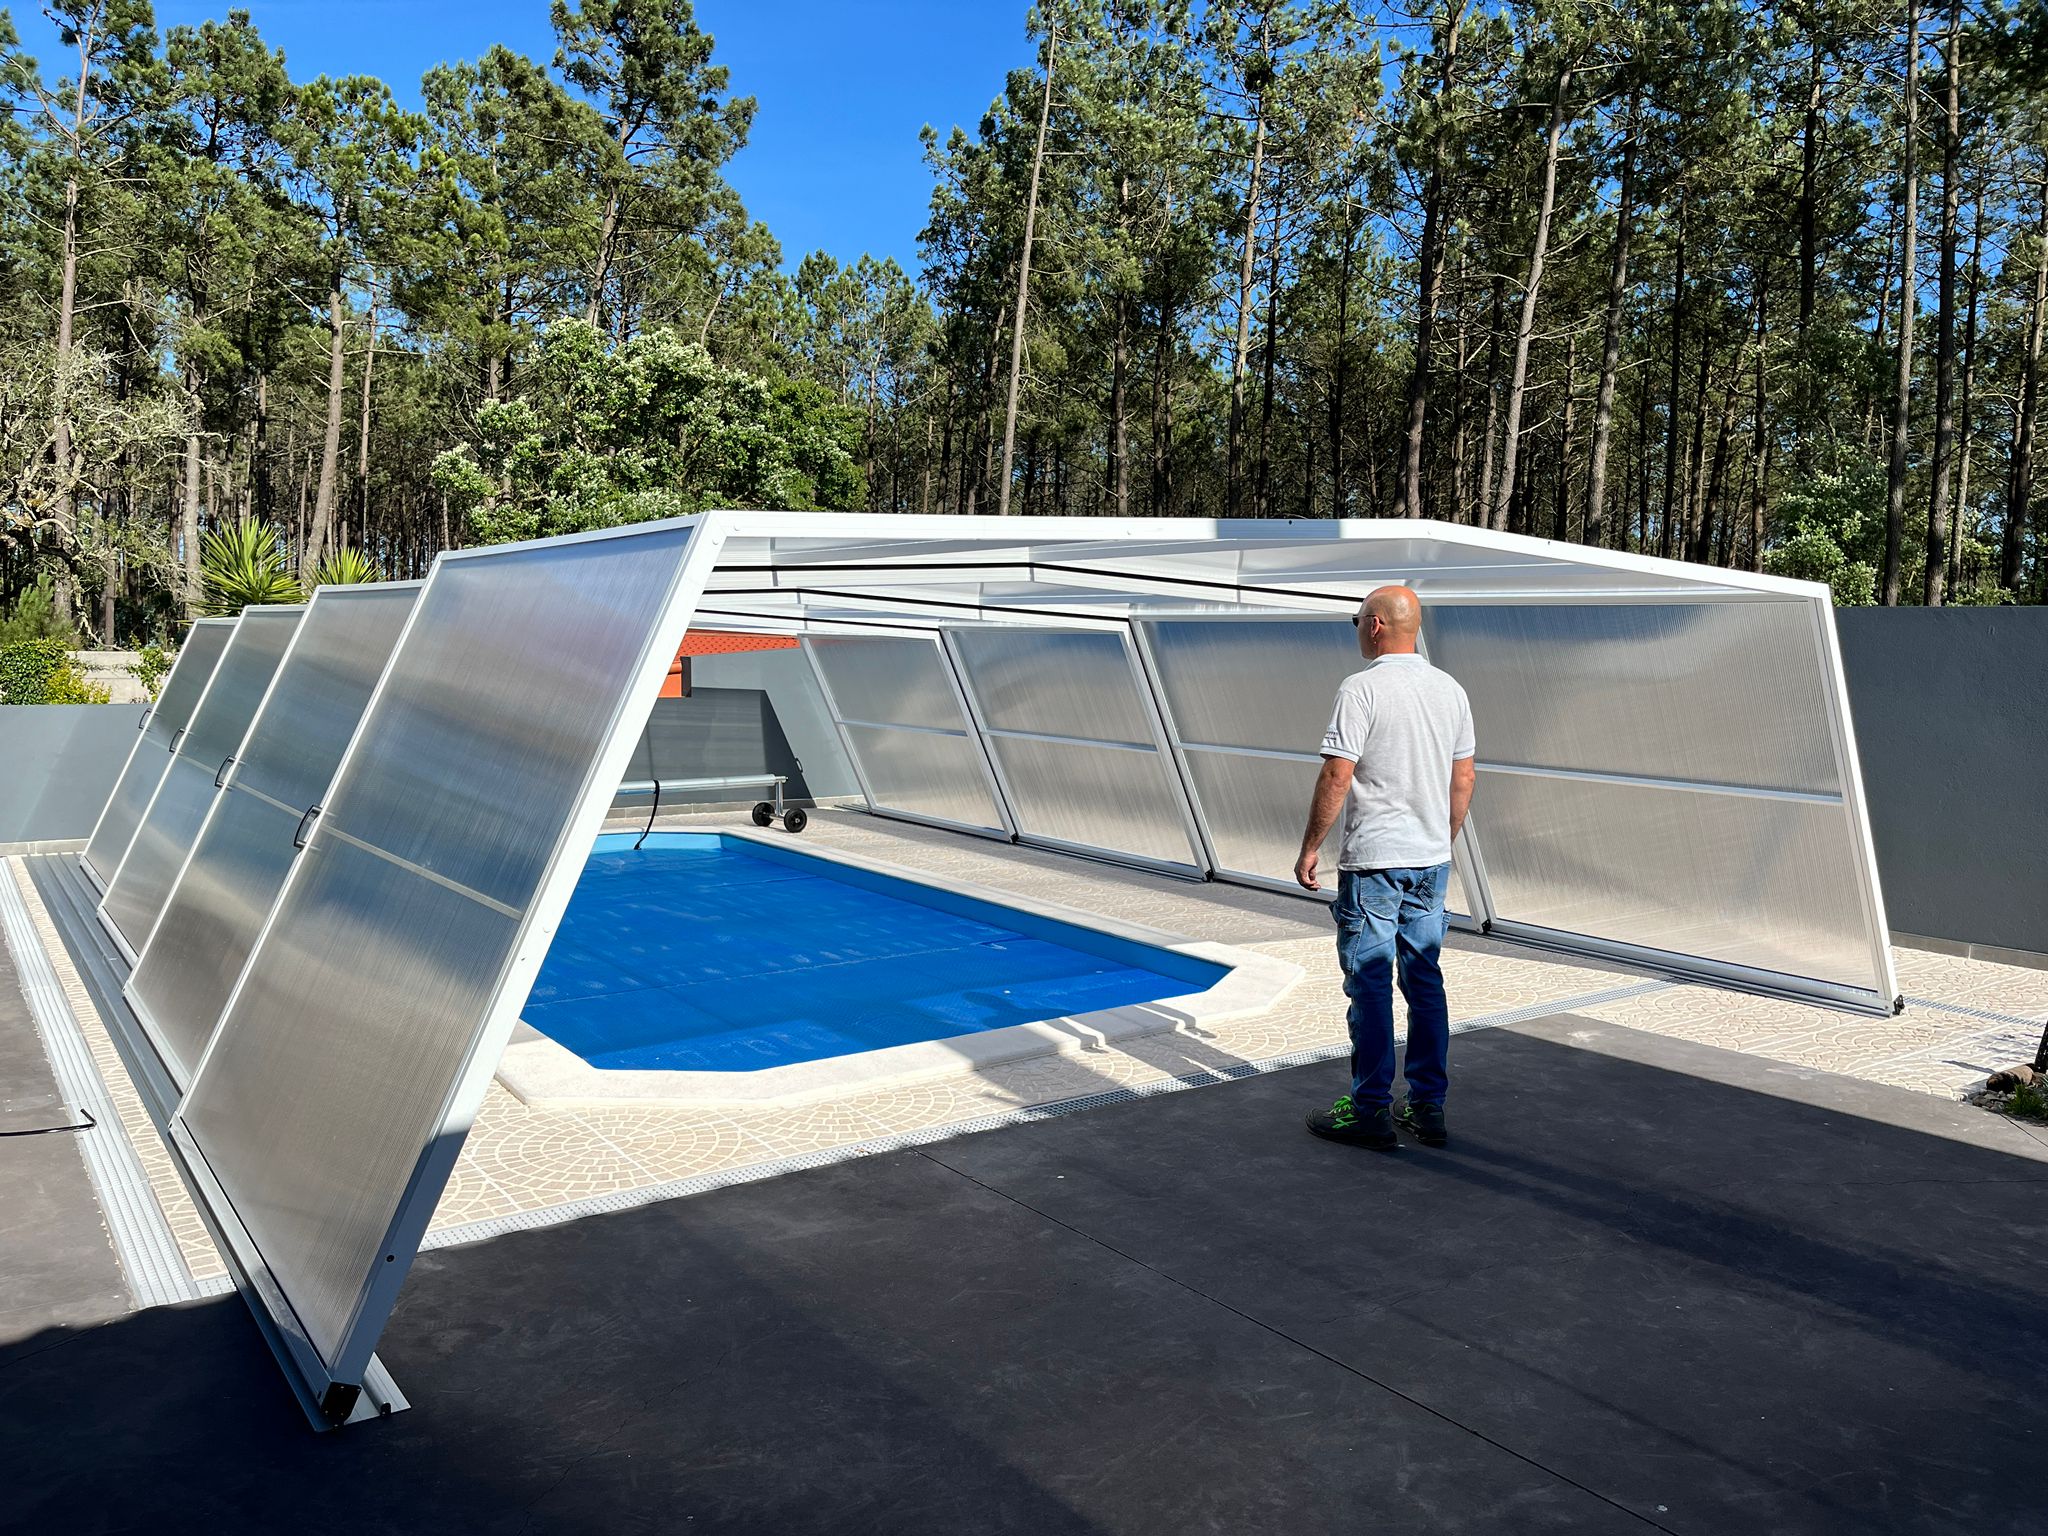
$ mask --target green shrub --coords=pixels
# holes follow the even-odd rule
[[[102,704],[110,701],[108,689],[91,683],[75,663],[67,646],[59,639],[38,638],[0,646],[0,704],[15,705],[56,704]]]
[[[51,639],[69,645],[77,639],[74,630],[57,615],[54,589],[49,577],[43,576],[20,595],[11,611],[0,611],[0,647],[21,641]]]
[[[374,583],[382,580],[381,574],[371,560],[359,550],[343,548],[328,553],[317,565],[312,574],[310,585],[315,588],[328,585],[348,585]]]
[[[176,650],[153,642],[140,649],[137,661],[127,668],[128,673],[142,685],[153,702],[158,696],[164,679],[172,668],[176,658]]]

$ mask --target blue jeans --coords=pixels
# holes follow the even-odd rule
[[[1392,992],[1396,978],[1409,1008],[1406,1073],[1411,1102],[1441,1104],[1446,1096],[1449,1021],[1440,963],[1441,944],[1446,931],[1445,898],[1450,866],[1340,871],[1338,895],[1332,911],[1338,927],[1338,952],[1347,996],[1354,1102],[1366,1111],[1390,1105],[1396,1059]]]

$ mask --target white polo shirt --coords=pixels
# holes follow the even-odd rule
[[[1473,757],[1476,746],[1468,697],[1457,682],[1416,653],[1381,656],[1340,684],[1332,717],[1319,750],[1324,757],[1341,757],[1357,764],[1342,817],[1338,863],[1342,870],[1362,870],[1434,866],[1450,861],[1450,778],[1452,761]]]

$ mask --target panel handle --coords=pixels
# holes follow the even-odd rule
[[[186,732],[187,727],[180,727],[174,734],[167,749],[171,754],[175,754],[179,743]]]
[[[214,781],[214,786],[219,789],[224,787],[226,778],[236,759],[234,755],[230,753],[222,762],[216,774]]]
[[[316,803],[307,808],[301,817],[293,837],[293,845],[295,849],[304,849],[307,845],[308,829],[311,822],[322,813],[322,806]]]

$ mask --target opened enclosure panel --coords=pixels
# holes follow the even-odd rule
[[[188,1082],[297,853],[294,837],[304,812],[322,798],[418,593],[415,584],[323,588],[317,591],[245,741],[225,790],[216,797],[190,856],[127,985],[126,995],[149,1031],[171,1077],[181,1086]]]
[[[696,589],[684,581],[694,526],[669,522],[595,538],[442,557],[375,695],[172,1127],[200,1155],[322,1363],[342,1381],[357,1381],[514,1021],[666,667],[680,644]]]
[[[986,760],[962,707],[948,664],[936,637],[854,636],[813,636],[804,642],[822,680],[827,702],[872,808],[977,829],[1007,831],[990,782]]]
[[[1141,626],[1164,696],[1165,706],[1220,873],[1293,887],[1293,868],[1321,760],[1318,750],[1341,680],[1362,665],[1353,628],[1346,620],[1311,619],[1154,621]],[[1337,847],[1335,829],[1321,847],[1322,868],[1334,876]],[[1462,894],[1453,882],[1450,906],[1462,912]]]
[[[1434,659],[1458,676],[1473,701],[1481,772],[1474,813],[1483,833],[1489,885],[1497,919],[1887,995],[1862,859],[1863,838],[1842,793],[1849,767],[1840,757],[1815,611],[1809,602],[1754,599],[1695,603],[1463,606],[1429,609],[1424,623]]]
[[[190,852],[233,754],[237,751],[302,618],[304,608],[277,606],[247,609],[225,651],[102,903],[103,914],[135,951],[145,944]]]
[[[1480,762],[1839,796],[1843,770],[1826,724],[1830,709],[1822,677],[1817,629],[1811,603],[1754,600],[1701,603],[1468,605],[1425,608],[1425,632],[1432,660],[1464,684],[1478,724]]]
[[[168,766],[169,754],[187,725],[239,620],[233,619],[206,619],[193,624],[93,832],[83,856],[85,864],[103,886],[112,879]]]
[[[1852,852],[1839,804],[1719,794],[1633,783],[1601,783],[1491,771],[1481,765],[1475,803],[1484,808],[1488,884],[1498,913],[1513,922],[1858,988],[1879,990]]]
[[[1193,869],[1201,866],[1199,851],[1192,845],[1174,766],[1158,748],[1156,731],[1139,691],[1140,680],[1122,630],[1033,630],[1008,626],[950,630],[949,637],[966,675],[969,692],[1021,836]]]

